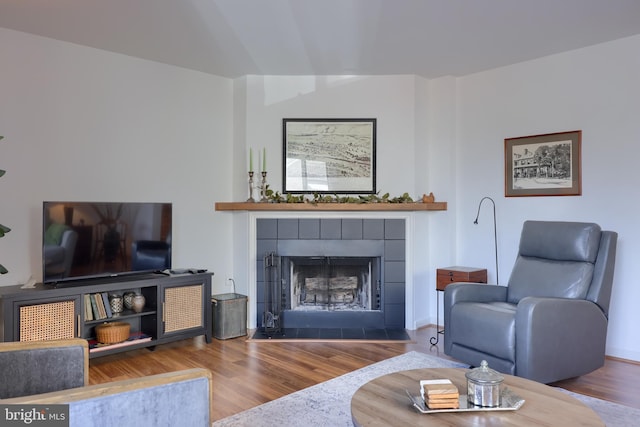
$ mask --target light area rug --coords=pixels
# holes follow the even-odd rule
[[[331,426],[353,426],[350,409],[351,397],[363,385],[373,379],[389,373],[412,369],[469,367],[465,365],[418,352],[414,351],[376,363],[341,376],[302,390],[212,423],[214,427],[242,426],[261,427],[285,426],[290,427]],[[559,389],[579,399],[598,413],[608,427],[624,427],[636,425],[640,419],[640,410]]]

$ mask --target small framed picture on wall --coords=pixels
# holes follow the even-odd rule
[[[505,197],[532,196],[570,196],[581,195],[581,130],[574,131],[527,136],[505,139]]]

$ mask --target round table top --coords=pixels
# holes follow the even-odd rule
[[[352,419],[355,426],[399,426],[403,425],[418,426],[422,425],[437,426],[485,426],[490,425],[513,426],[536,425],[560,425],[602,426],[606,425],[593,410],[577,399],[552,387],[529,380],[509,375],[504,375],[504,385],[525,400],[523,406],[513,411],[482,411],[437,413],[423,414],[413,407],[405,390],[414,395],[420,396],[419,381],[433,379],[450,379],[462,395],[466,393],[467,386],[465,374],[469,370],[457,368],[438,368],[436,369],[417,369],[388,374],[373,380],[360,387],[351,400]]]

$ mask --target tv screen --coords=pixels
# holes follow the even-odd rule
[[[43,283],[64,282],[81,279],[157,271],[171,268],[172,203],[98,202],[82,202],[44,201],[43,206],[42,253]]]

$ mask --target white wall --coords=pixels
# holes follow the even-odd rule
[[[0,133],[6,137],[0,145],[0,165],[8,172],[0,181],[0,220],[13,230],[0,240],[0,260],[11,272],[0,277],[0,285],[23,284],[32,274],[35,280],[41,280],[41,214],[43,200],[148,201],[167,201],[174,203],[174,267],[204,267],[215,272],[214,285],[223,286],[225,269],[232,265],[231,255],[227,249],[231,240],[231,219],[223,217],[214,218],[213,201],[232,198],[228,178],[231,174],[232,98],[233,82],[219,77],[0,28]]]
[[[282,186],[282,118],[377,118],[377,188],[382,195],[386,192],[399,197],[404,191],[413,191],[414,181],[413,153],[415,141],[415,76],[347,77],[318,76],[249,76],[246,80],[246,145],[255,149],[267,148],[268,182],[272,188],[280,190]],[[248,195],[244,192],[236,197],[245,199]]]
[[[640,63],[640,35],[613,42],[468,76],[458,79],[456,179],[458,183],[456,203],[457,237],[457,263],[486,267],[495,281],[491,204],[484,204],[479,226],[473,225],[478,203],[483,196],[491,196],[497,204],[500,281],[506,284],[514,262],[522,223],[525,219],[592,221],[619,233],[618,248],[606,354],[640,361],[640,343],[636,329],[632,325],[640,324],[640,288],[636,280],[640,274],[634,254],[640,253],[640,230],[637,220],[638,179],[635,172],[640,151],[638,144],[640,133],[638,114]],[[504,138],[582,129],[582,196],[504,198]]]

